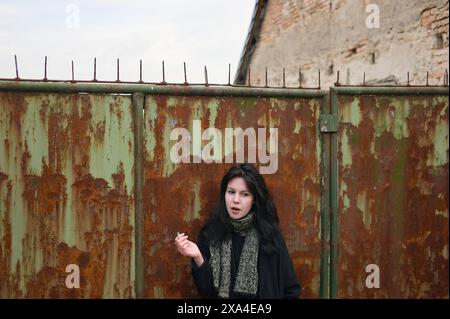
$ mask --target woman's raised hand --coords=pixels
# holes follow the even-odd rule
[[[188,240],[188,236],[183,233],[180,234],[179,233],[175,239],[175,243],[177,247],[178,252],[185,256],[193,258],[195,258],[201,255],[201,253],[197,245],[193,242]]]
[[[175,239],[175,244],[179,253],[185,256],[193,258],[194,261],[199,268],[202,264],[203,264],[204,260],[202,255],[197,245],[193,242],[188,240],[188,236],[183,233],[178,233],[178,234]]]

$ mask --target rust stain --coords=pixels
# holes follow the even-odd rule
[[[18,269],[14,272],[11,268],[12,244],[11,210],[11,205],[12,185],[11,181],[8,181],[8,176],[0,171],[0,196],[5,184],[6,184],[6,197],[0,197],[0,208],[4,208],[2,212],[0,209],[0,227],[2,235],[0,243],[0,297],[5,298],[9,297],[14,298],[20,297],[22,292],[19,287],[20,269]]]
[[[130,274],[133,227],[129,223],[129,214],[131,202],[123,185],[124,175],[120,171],[112,176],[116,187],[110,189],[107,182],[100,178],[94,178],[90,175],[85,176],[74,182],[73,186],[77,200],[76,209],[79,234],[83,236],[83,242],[86,242],[86,248],[90,253],[90,258],[92,262],[92,268],[90,272],[91,297],[96,298],[103,296],[106,280],[105,275],[116,276],[107,280],[112,282],[108,288],[112,296],[128,298],[132,296],[132,290]],[[115,272],[110,274],[111,268],[116,266],[120,268]]]
[[[448,246],[448,156],[446,163],[437,167],[427,165],[428,158],[436,149],[446,145],[435,145],[432,138],[437,122],[448,122],[448,101],[432,97],[382,97],[366,96],[357,98],[361,113],[360,123],[357,127],[344,115],[341,119],[341,131],[347,134],[348,142],[343,144],[342,133],[339,143],[339,160],[341,164],[345,156],[351,156],[350,166],[339,166],[339,237],[338,296],[342,298],[448,298],[448,259],[444,256]],[[367,274],[364,268],[369,264],[377,264],[380,269],[380,289],[369,289],[364,285]],[[344,114],[350,114],[354,97],[339,96],[339,104]],[[433,99],[440,101],[431,106]],[[436,211],[447,212],[436,215]]]
[[[114,102],[110,104],[110,110],[111,114],[113,114],[118,118],[119,122],[119,126],[121,125],[122,119],[124,115],[121,106],[121,102],[120,97],[116,96],[114,98]]]
[[[4,142],[4,152],[6,156],[6,158],[9,158],[10,154],[10,143],[8,138],[5,138],[3,144]]]
[[[27,109],[24,96],[19,94],[0,94],[1,105],[13,105],[14,107],[10,112],[10,122],[13,130],[12,135],[19,137],[21,136],[21,128],[22,118],[25,113]]]
[[[75,246],[70,247],[64,243],[57,244],[57,263],[54,267],[48,266],[44,266],[27,281],[27,293],[26,298],[49,298],[56,299],[93,298],[100,297],[89,291],[91,282],[90,278],[98,274],[92,271],[95,266],[91,261],[89,253],[81,251]],[[67,274],[66,267],[70,264],[74,264],[79,266],[80,272],[80,288],[74,289],[68,289],[65,284]]]
[[[43,162],[43,170],[41,176],[25,175],[24,177],[25,189],[23,197],[26,202],[28,207],[28,211],[34,214],[44,215],[61,212],[61,208],[66,204],[67,195],[65,191],[66,189],[66,180],[64,176],[60,174],[52,174],[50,168]]]
[[[8,175],[4,174],[5,173],[0,172],[0,187],[2,184],[2,182],[8,179]]]
[[[69,134],[65,127],[66,123],[67,117],[63,112],[63,110],[59,110],[59,112],[53,112],[47,116],[48,126],[48,137],[49,141],[48,146],[48,154],[49,158],[48,162],[52,170],[60,174],[62,173],[64,163],[67,161],[67,151],[70,145]],[[42,108],[46,107],[46,103],[43,103]]]
[[[72,105],[72,109],[69,121],[69,132],[71,138],[70,143],[74,168],[75,178],[88,174],[89,174],[89,153],[91,138],[88,133],[90,124],[92,118],[91,109],[92,107],[90,101],[89,96],[73,96],[71,100]],[[78,111],[78,103],[81,102],[81,115]]]
[[[29,151],[28,150],[28,146],[25,142],[25,150],[22,154],[21,162],[21,166],[20,164],[22,174],[25,175],[29,170],[29,163],[31,159],[31,155]]]

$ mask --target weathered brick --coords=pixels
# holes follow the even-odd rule
[[[301,67],[304,78],[303,86],[317,87],[318,76],[317,72],[320,67],[322,87],[333,84],[336,79],[336,72],[340,70],[340,78],[342,83],[358,84],[362,83],[362,74],[366,71],[366,81],[388,78],[405,81],[407,72],[414,76],[415,81],[425,81],[425,73],[429,71],[429,82],[437,81],[443,69],[448,68],[448,0],[403,0],[389,1],[385,0],[371,1],[335,0],[325,0],[268,0],[265,17],[260,34],[260,39],[256,46],[250,65],[252,70],[252,83],[265,83],[264,67],[278,71],[269,72],[269,83],[274,86],[282,85],[281,71],[283,67],[288,66],[286,77],[287,85],[298,85],[298,67]],[[365,6],[370,3],[377,3],[380,7],[380,29],[368,29],[365,24],[368,14],[365,10]],[[442,49],[435,48],[437,34],[443,34]],[[334,70],[327,75],[331,64]]]

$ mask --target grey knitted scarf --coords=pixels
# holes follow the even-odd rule
[[[259,240],[258,235],[253,223],[254,213],[251,212],[243,218],[238,220],[231,220],[235,232],[245,237],[244,243],[239,263],[237,275],[233,291],[242,294],[249,296],[256,296],[258,284],[258,276],[257,265]],[[214,285],[218,292],[219,297],[224,298],[229,298],[231,270],[231,256],[232,240],[229,238],[221,243],[219,247],[211,245],[210,250],[211,255],[210,264],[212,269]]]

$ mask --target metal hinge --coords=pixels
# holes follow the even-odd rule
[[[339,127],[339,122],[337,114],[321,114],[319,117],[320,132],[337,132]]]

